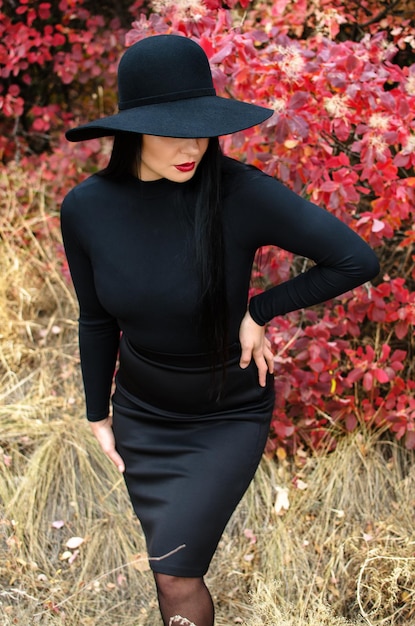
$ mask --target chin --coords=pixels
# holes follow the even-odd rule
[[[190,172],[182,172],[176,171],[178,172],[173,174],[169,176],[168,175],[168,180],[172,181],[173,182],[182,183],[187,182],[192,179],[195,174],[196,170],[196,168]]]

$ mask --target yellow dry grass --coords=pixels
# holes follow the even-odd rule
[[[5,626],[59,625],[66,626],[154,626],[160,624],[140,526],[133,515],[121,478],[100,452],[83,417],[83,401],[76,337],[77,308],[72,289],[64,279],[57,259],[60,242],[55,213],[47,214],[47,190],[35,176],[28,181],[17,167],[2,180],[0,264],[0,623]],[[415,543],[414,520],[415,484],[414,456],[396,443],[362,431],[345,438],[335,452],[275,463],[264,459],[251,487],[229,523],[207,578],[217,606],[217,626],[240,624],[247,626],[393,626],[415,624]],[[288,508],[275,512],[277,494],[286,496]]]

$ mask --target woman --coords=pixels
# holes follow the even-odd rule
[[[203,578],[227,521],[251,481],[266,442],[273,405],[273,359],[264,329],[272,317],[328,300],[374,277],[380,268],[373,252],[352,230],[324,210],[297,196],[277,181],[254,168],[222,156],[217,137],[261,123],[273,113],[269,109],[215,96],[208,60],[200,47],[188,38],[172,35],[160,35],[141,40],[126,51],[119,65],[119,113],[70,130],[66,138],[73,141],[114,134],[114,146],[108,168],[77,186],[66,196],[62,209],[62,228],[67,256],[80,307],[80,349],[88,419],[102,449],[124,475],[129,494],[145,535],[164,625],[191,624],[213,626],[214,608]],[[276,245],[314,260],[315,264],[310,270],[247,301],[250,275],[256,249],[264,245]],[[117,354],[119,362],[110,416],[109,403]]]

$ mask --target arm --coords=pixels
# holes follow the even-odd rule
[[[87,417],[91,424],[91,429],[103,450],[116,465],[120,472],[124,470],[123,461],[116,451],[112,429],[112,420],[109,414],[109,402],[119,344],[120,331],[116,320],[106,312],[99,302],[95,288],[93,270],[85,245],[82,241],[82,220],[79,214],[75,192],[71,192],[63,202],[61,214],[61,226],[66,255],[79,304],[79,340],[82,376],[84,385],[87,413]]]
[[[252,298],[249,304],[249,313],[253,322],[262,327],[274,317],[291,311],[327,301],[373,278],[379,271],[378,261],[372,250],[352,229],[325,210],[302,198],[274,179],[253,170],[245,183],[238,191],[238,218],[240,225],[238,236],[241,245],[256,249],[264,245],[274,245],[313,260],[316,264],[307,271]],[[262,362],[268,362],[268,356],[263,353]],[[246,315],[240,329],[245,330]],[[255,328],[255,336],[259,337],[259,330]]]
[[[258,324],[264,325],[274,317],[295,310],[321,303],[340,295],[375,277],[379,271],[379,264],[375,254],[362,238],[344,223],[328,212],[294,193],[275,179],[253,169],[248,173],[234,196],[237,205],[238,237],[240,245],[256,250],[265,245],[273,245],[314,261],[315,265],[305,272],[252,298],[249,305],[250,314]]]

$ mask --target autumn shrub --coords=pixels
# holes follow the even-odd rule
[[[57,2],[40,2],[32,0],[21,0],[12,3],[0,0],[0,103],[1,121],[0,157],[7,161],[25,154],[40,154],[54,147],[53,137],[60,133],[82,111],[88,109],[91,115],[99,116],[105,110],[114,106],[113,93],[116,88],[116,67],[123,44],[126,24],[130,22],[129,8],[141,6],[144,2],[122,2],[117,4],[119,10],[115,12],[113,3],[97,3],[90,0],[61,0]]]
[[[109,142],[96,140],[78,146],[63,141],[62,128],[115,110],[115,70],[122,47],[150,34],[174,32],[196,39],[209,56],[218,93],[272,107],[276,114],[260,127],[221,139],[228,155],[251,162],[318,204],[325,206],[363,236],[378,252],[383,270],[377,280],[323,306],[272,320],[268,331],[276,354],[276,403],[268,453],[283,456],[305,448],[333,447],[342,435],[362,426],[391,432],[409,448],[415,447],[414,338],[414,302],[415,111],[414,19],[407,2],[348,2],[333,1],[223,2],[191,0],[124,3],[123,8],[135,18],[130,30],[115,20],[104,2],[105,18],[94,13],[95,3],[78,0],[63,0],[57,5],[20,0],[17,12],[0,11],[0,29],[4,37],[0,62],[4,81],[1,99],[3,135],[4,160],[17,155],[28,176],[41,172],[47,190],[45,216],[52,212],[57,228],[57,210],[66,190],[103,165],[108,157]],[[262,249],[253,277],[252,293],[305,269],[308,263],[281,250]],[[38,219],[28,223],[39,238],[47,234]],[[58,254],[63,270],[68,273],[62,253]]]
[[[325,3],[318,14],[313,2],[284,2],[256,4],[244,14],[221,9],[207,11],[203,4],[194,2],[179,10],[180,3],[163,2],[163,13],[139,16],[126,36],[128,45],[150,34],[176,32],[197,39],[210,58],[217,87],[222,94],[274,108],[275,115],[260,127],[224,138],[223,143],[226,153],[249,161],[344,220],[377,250],[383,270],[375,284],[362,286],[323,307],[274,319],[268,328],[276,354],[276,405],[268,450],[282,454],[304,447],[334,446],[341,434],[355,429],[358,424],[390,431],[409,448],[415,447],[415,405],[413,371],[415,305],[414,232],[415,182],[415,65],[401,66],[393,62],[401,48],[415,49],[413,23],[404,6],[400,26],[388,32],[389,16],[385,28],[363,34],[358,41],[335,41],[348,14],[344,12],[344,3]],[[281,250],[263,249],[254,280],[253,293],[306,268],[305,262]],[[284,20],[284,11],[304,21],[310,34],[302,41],[303,31],[293,29],[293,20]],[[367,9],[377,3],[364,3],[356,10],[355,23]],[[333,20],[339,28],[327,27],[326,20]]]

